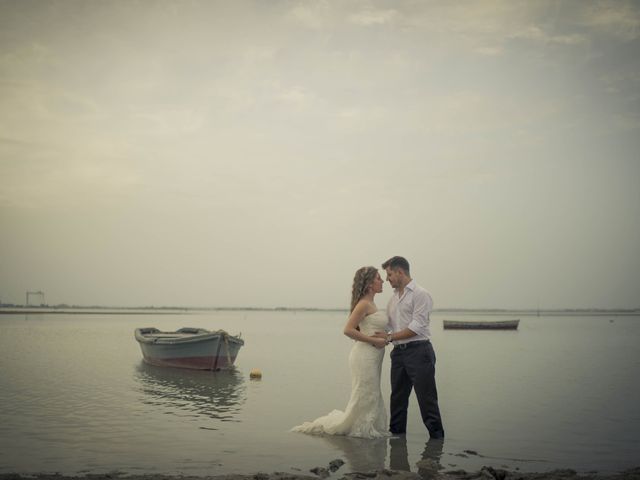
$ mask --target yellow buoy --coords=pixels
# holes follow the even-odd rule
[[[252,369],[250,372],[250,378],[255,379],[261,379],[262,377],[262,372],[258,369]]]

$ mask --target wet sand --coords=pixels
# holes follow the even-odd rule
[[[443,470],[436,463],[429,460],[423,460],[417,463],[418,472],[383,470],[367,472],[351,472],[342,474],[339,472],[342,462],[338,460],[330,462],[326,467],[315,467],[307,473],[290,473],[282,472],[246,474],[232,474],[212,476],[180,476],[152,474],[148,475],[129,475],[122,473],[90,474],[79,476],[65,476],[57,474],[43,474],[25,475],[14,473],[0,474],[0,480],[187,480],[320,480],[324,479],[335,480],[640,480],[640,466],[613,474],[603,474],[593,473],[579,474],[575,471],[570,469],[555,470],[546,472],[530,473],[498,469],[486,466],[477,471],[469,472],[462,470]]]

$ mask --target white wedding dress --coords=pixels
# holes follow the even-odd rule
[[[379,349],[365,342],[356,341],[351,350],[349,357],[349,365],[351,373],[351,396],[344,412],[339,410],[334,410],[328,414],[313,421],[294,427],[291,431],[313,434],[319,434],[342,435],[365,438],[377,438],[389,436],[388,428],[387,415],[382,396],[380,385],[381,370],[385,349]],[[366,316],[359,324],[360,331],[366,335],[371,335],[377,331],[383,331],[387,325],[387,317],[385,312],[379,310],[374,313]]]

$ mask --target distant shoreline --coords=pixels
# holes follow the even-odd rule
[[[174,306],[158,307],[154,306],[136,307],[86,306],[70,306],[66,305],[46,306],[40,306],[0,305],[0,315],[5,314],[111,314],[115,315],[184,314],[199,314],[217,311],[256,311],[279,312],[336,312],[347,313],[348,309],[330,308],[280,307],[180,307]],[[469,314],[482,315],[559,316],[586,315],[584,316],[635,316],[640,315],[640,308],[631,309],[518,309],[480,308],[476,309],[470,308],[442,308],[433,310],[434,314],[443,314],[465,315]]]

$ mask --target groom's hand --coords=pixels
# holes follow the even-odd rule
[[[385,332],[376,331],[373,336],[380,338],[382,338],[386,340],[387,336],[387,333]]]

